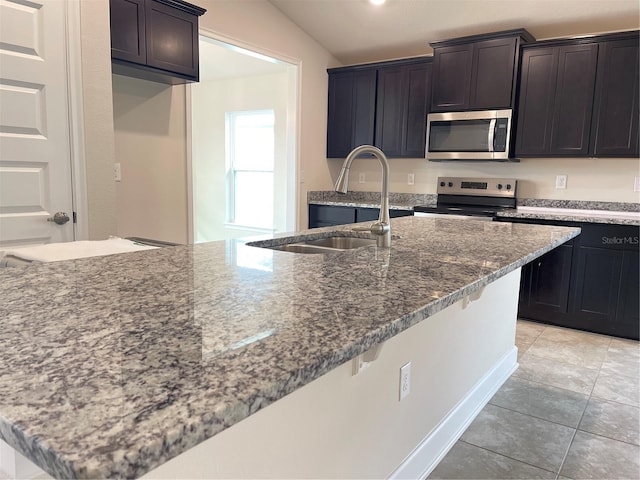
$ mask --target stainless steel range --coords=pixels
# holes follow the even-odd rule
[[[438,177],[437,202],[436,206],[419,205],[414,207],[415,216],[429,217],[443,215],[448,215],[452,218],[470,219],[492,221],[499,211],[516,208],[516,194],[517,180],[507,178],[479,178],[457,177]]]

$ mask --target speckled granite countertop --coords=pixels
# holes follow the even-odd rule
[[[0,269],[2,290],[0,344],[0,437],[57,478],[138,477],[372,347],[435,313],[578,234],[579,228],[407,217],[392,220],[394,238],[391,249],[372,247],[327,254],[305,255],[247,246],[241,241],[217,242],[29,266],[23,269]],[[336,230],[348,232],[348,226],[304,231],[317,238]]]
[[[597,223],[640,226],[640,212],[595,210],[558,208],[518,206],[515,210],[498,212],[497,216],[503,218],[507,219],[511,218],[515,219],[522,218],[526,219],[547,220],[584,223]]]
[[[505,218],[523,218],[588,223],[601,223],[640,226],[640,203],[563,200],[535,199],[517,199],[518,205],[517,210],[500,212],[497,216]],[[380,193],[374,192],[350,192],[345,195],[330,191],[309,191],[307,199],[309,204],[373,208],[379,208],[380,202]],[[415,205],[426,205],[435,206],[438,196],[434,194],[422,194],[390,193],[390,206],[394,209],[412,210]]]

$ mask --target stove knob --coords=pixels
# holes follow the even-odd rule
[[[453,187],[453,182],[448,182],[448,186],[451,187]]]
[[[442,181],[441,183],[440,181],[440,186],[443,187],[447,184],[446,183]]]
[[[510,190],[512,188],[511,184],[507,184],[506,187],[507,190]]]
[[[500,191],[503,187],[503,185],[501,184],[497,184],[497,187]]]

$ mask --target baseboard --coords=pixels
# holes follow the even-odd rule
[[[422,479],[426,478],[458,440],[467,428],[501,386],[518,367],[517,358],[517,347],[514,346],[512,350],[503,356],[495,365],[451,411],[417,447],[389,477],[391,479]]]

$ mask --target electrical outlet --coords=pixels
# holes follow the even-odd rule
[[[410,376],[411,362],[408,363],[401,367],[400,370],[399,393],[399,400],[401,401],[409,395],[410,391]]]
[[[556,189],[566,189],[567,187],[567,175],[558,175],[556,178]]]
[[[415,175],[413,173],[409,173],[408,176],[408,185],[414,185],[415,181]]]
[[[120,182],[122,179],[121,164],[119,163],[114,163],[114,180],[118,182]]]
[[[362,184],[363,183],[365,183],[366,179],[365,181],[366,176],[365,178],[365,173],[360,173],[359,176],[359,178],[358,182]]]
[[[640,176],[635,176],[634,183],[634,192],[640,192]]]

